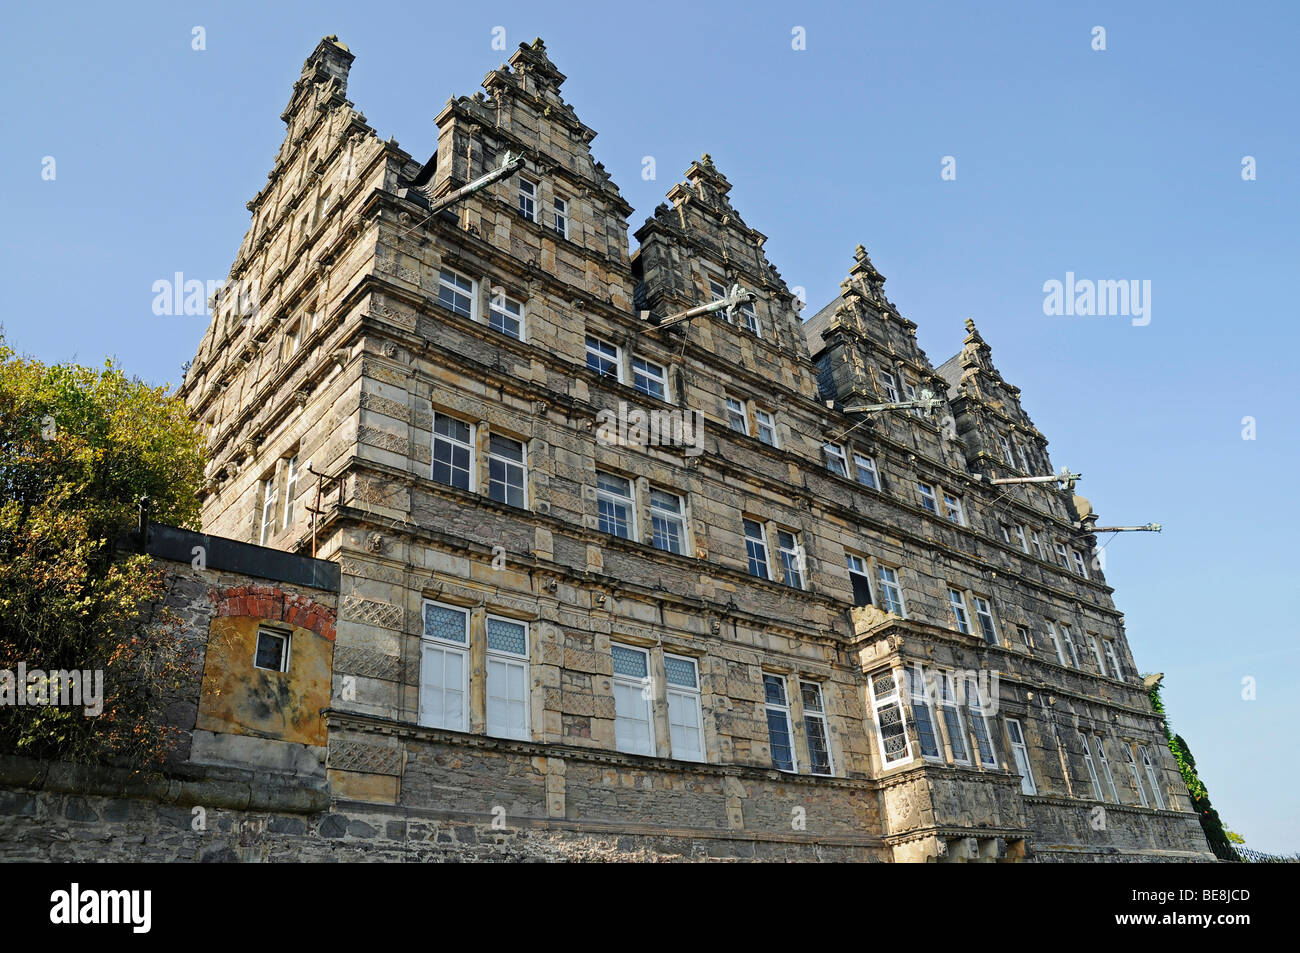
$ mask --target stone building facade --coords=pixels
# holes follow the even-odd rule
[[[230,273],[231,286],[254,287],[257,303],[222,295],[181,391],[210,434],[212,462],[202,510],[206,532],[336,563],[340,574],[323,730],[298,729],[284,744],[319,745],[331,803],[353,809],[707,845],[710,855],[881,860],[1209,859],[1209,853],[1133,661],[1123,627],[1074,499],[1056,484],[991,485],[990,478],[1052,473],[1046,446],[972,324],[959,355],[935,369],[861,247],[838,298],[803,324],[799,304],[728,197],[729,183],[706,154],[627,242],[630,207],[589,147],[595,134],[561,97],[562,76],[539,41],[521,47],[470,96],[449,100],[437,117],[437,147],[423,163],[377,135],[346,95],[353,55],[332,36],[311,53],[282,117],[289,127]],[[724,297],[738,284],[753,300],[661,328],[663,318]],[[440,209],[438,202],[522,152],[523,168]],[[934,396],[931,410],[856,411],[855,407]]]

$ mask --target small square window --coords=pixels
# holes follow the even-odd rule
[[[439,283],[439,304],[445,308],[472,320],[474,316],[474,303],[476,291],[475,282],[469,278],[444,267],[440,270]]]
[[[489,323],[492,328],[517,339],[523,340],[524,306],[522,302],[509,297],[503,293],[494,293],[489,305]]]
[[[638,390],[646,394],[666,401],[668,397],[667,376],[666,368],[643,358],[633,356],[632,360],[633,380],[633,386]]]
[[[254,664],[256,668],[277,672],[287,672],[288,668],[290,638],[288,634],[259,628]]]
[[[620,349],[616,346],[593,336],[587,335],[585,339],[586,345],[586,366],[604,377],[608,377],[620,382],[622,381],[622,367]]]

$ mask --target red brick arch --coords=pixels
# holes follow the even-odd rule
[[[250,617],[268,621],[274,621],[307,629],[330,641],[335,640],[335,611],[307,597],[272,585],[244,585],[224,588],[211,588],[208,593],[219,617]]]

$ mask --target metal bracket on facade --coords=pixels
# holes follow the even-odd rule
[[[725,298],[660,319],[657,323],[653,323],[652,313],[646,309],[640,312],[641,319],[659,329],[666,328],[702,315],[725,310],[728,321],[733,319],[734,308],[744,303],[756,301],[757,293],[749,291],[738,284],[734,284]]]
[[[513,154],[508,150],[503,157],[502,166],[453,191],[430,205],[429,218],[448,208],[464,198],[500,180],[513,174],[523,168],[525,159],[524,154]]]

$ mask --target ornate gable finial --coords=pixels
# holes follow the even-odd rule
[[[558,91],[567,77],[557,69],[548,57],[544,42],[537,37],[531,44],[521,42],[518,48],[510,58],[508,65],[520,73],[526,73],[535,79],[540,80],[544,86],[548,86]]]
[[[855,263],[850,270],[850,278],[860,278],[864,280],[869,294],[880,297],[883,301],[883,292],[882,287],[886,279],[873,264],[864,246],[860,244],[854,250]]]
[[[976,368],[991,373],[996,373],[991,358],[991,349],[984,340],[975,326],[973,319],[967,318],[964,323],[968,333],[963,342],[960,358],[963,368],[970,369]]]

